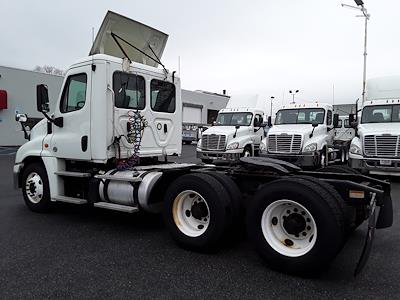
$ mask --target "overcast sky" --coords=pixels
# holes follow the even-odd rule
[[[87,55],[91,47],[92,26],[97,31],[108,9],[149,25],[170,35],[162,60],[169,70],[177,70],[179,55],[181,59],[181,73],[182,87],[186,89],[219,92],[225,89],[230,93],[257,93],[268,99],[273,95],[279,103],[289,103],[289,89],[299,89],[298,101],[322,101],[331,103],[334,95],[336,103],[349,103],[360,97],[362,85],[363,49],[363,18],[355,18],[359,12],[340,7],[342,2],[353,5],[353,0],[258,0],[244,1],[234,0],[170,1],[154,0],[138,1],[115,0],[111,1],[89,0],[43,0],[39,1],[25,0],[0,0],[0,65],[32,69],[37,65],[53,65],[64,70],[79,58]],[[367,77],[371,77],[400,74],[399,50],[400,46],[400,2],[393,0],[364,0],[371,17],[369,24]]]

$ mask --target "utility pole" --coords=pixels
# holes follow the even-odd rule
[[[295,102],[295,94],[296,94],[300,91],[298,90],[294,90],[296,91],[289,90],[289,93],[292,94],[292,104],[296,103]]]
[[[364,59],[363,66],[363,82],[362,99],[362,103],[364,103],[366,94],[366,72],[367,52],[367,31],[368,21],[370,17],[370,14],[368,14],[367,10],[364,6],[364,4],[362,0],[354,0],[357,6],[353,6],[345,4],[341,4],[343,8],[344,7],[358,10],[362,12],[362,15],[358,15],[357,17],[363,17],[365,18],[364,27],[364,51],[363,55]]]
[[[274,95],[273,97],[272,95],[270,98],[271,103],[270,104],[270,115],[272,119],[273,105],[273,99],[275,99]]]

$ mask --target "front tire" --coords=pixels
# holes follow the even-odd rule
[[[264,259],[270,267],[279,271],[294,274],[307,274],[314,273],[323,269],[334,259],[343,246],[345,238],[345,226],[344,216],[335,199],[323,188],[317,184],[301,178],[292,177],[273,181],[267,184],[258,191],[254,197],[252,205],[249,207],[246,219],[247,223],[247,231],[250,239],[258,252]]]
[[[22,178],[22,189],[23,195],[25,202],[29,209],[35,212],[47,212],[50,210],[51,206],[50,191],[48,179],[46,171],[44,167],[41,163],[33,163],[28,165],[27,165],[23,171]]]
[[[242,157],[248,157],[252,156],[252,150],[250,146],[245,146],[244,151],[243,149]]]

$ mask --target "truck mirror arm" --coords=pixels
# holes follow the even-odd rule
[[[44,110],[39,111],[44,115],[47,120],[52,123],[58,127],[62,128],[63,126],[63,117],[54,118],[54,119],[49,116]]]

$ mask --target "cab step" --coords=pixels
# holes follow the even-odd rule
[[[79,204],[79,205],[88,203],[87,202],[87,200],[85,199],[71,197],[58,195],[51,198],[52,201],[62,202],[74,204]]]
[[[94,208],[95,207],[112,210],[129,213],[133,213],[139,211],[139,207],[135,207],[123,205],[113,203],[105,202],[97,202],[95,203],[94,204]]]
[[[81,172],[63,171],[57,171],[53,173],[55,174],[55,175],[67,177],[72,177],[87,178],[91,177],[91,174],[89,173]]]

